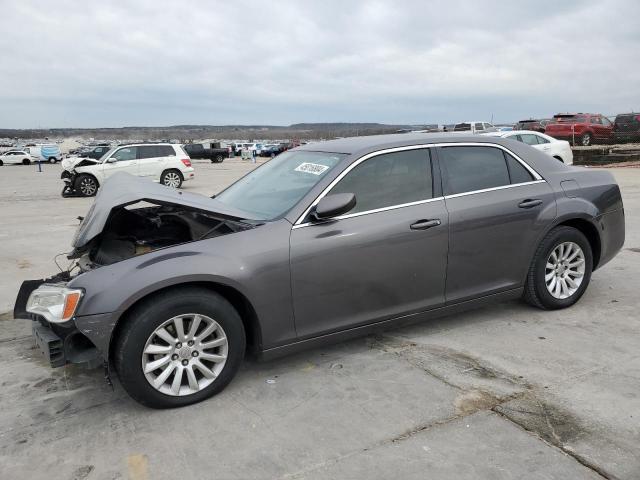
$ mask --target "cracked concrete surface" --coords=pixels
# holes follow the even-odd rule
[[[640,479],[640,330],[637,293],[640,283],[640,198],[640,170],[615,169],[625,200],[628,233],[625,248],[613,262],[596,272],[584,299],[568,311],[542,312],[516,301],[307,352],[268,363],[246,362],[236,380],[220,395],[200,404],[174,411],[151,411],[132,402],[116,382],[113,389],[104,382],[101,371],[68,367],[52,370],[45,365],[30,338],[29,325],[0,314],[0,461],[2,478],[116,479],[121,478],[279,478],[580,479]],[[52,256],[67,247],[77,217],[90,203],[82,199],[60,199],[57,172],[49,167],[40,178],[20,167],[5,168],[9,181],[0,186],[0,199],[6,207],[0,211],[0,235],[6,235],[0,255],[0,311],[9,309],[18,282],[53,271]],[[213,193],[251,167],[233,160],[220,165],[196,164],[198,178],[186,189]]]

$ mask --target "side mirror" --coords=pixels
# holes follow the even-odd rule
[[[117,159],[113,157],[106,159],[107,164],[108,163],[116,163]]]
[[[313,219],[317,221],[328,219],[347,213],[355,207],[356,203],[356,196],[352,193],[342,193],[338,194],[329,195],[320,200],[312,214]]]

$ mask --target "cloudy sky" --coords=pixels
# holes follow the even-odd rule
[[[145,0],[130,1],[0,0],[2,66],[0,76],[0,128],[113,126],[195,124],[287,124],[301,122],[366,121],[389,123],[440,123],[474,119],[504,122],[530,117],[549,116],[560,111],[594,111],[609,115],[640,108],[640,1],[614,1],[502,1],[367,1],[321,0],[235,1]]]

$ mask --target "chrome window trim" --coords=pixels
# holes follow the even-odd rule
[[[459,146],[477,146],[498,148],[506,152],[515,158],[535,179],[534,181],[516,184],[512,184],[456,194],[448,195],[402,204],[394,205],[377,209],[334,217],[336,220],[353,217],[421,204],[443,199],[452,198],[525,185],[540,183],[546,182],[536,171],[517,155],[507,148],[501,145],[487,142],[449,142],[447,143],[435,143],[412,145],[385,149],[372,152],[363,156],[351,164],[332,181],[316,198],[297,220],[294,224],[293,229],[316,224],[308,222],[302,223],[309,213],[329,192],[333,187],[353,169],[363,162],[373,157],[385,154],[403,151],[429,148]]]

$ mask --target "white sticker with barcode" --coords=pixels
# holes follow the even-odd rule
[[[316,175],[320,175],[326,171],[330,167],[323,165],[305,162],[296,167],[295,171],[310,173]]]

